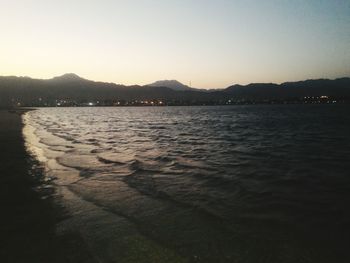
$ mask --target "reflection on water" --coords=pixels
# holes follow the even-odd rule
[[[58,227],[63,231],[78,229],[98,260],[102,262],[267,262],[348,262],[347,247],[349,243],[350,205],[350,179],[348,175],[350,168],[350,119],[346,113],[348,109],[342,105],[302,105],[284,106],[189,107],[137,108],[48,108],[29,112],[25,115],[27,144],[45,164],[48,178],[52,179],[62,197],[61,202],[71,212],[71,216]]]

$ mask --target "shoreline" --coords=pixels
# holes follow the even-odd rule
[[[55,189],[50,185],[45,183],[43,167],[26,150],[23,132],[24,124],[21,116],[34,108],[27,109],[0,109],[0,124],[2,128],[0,131],[0,141],[2,148],[0,155],[2,161],[0,167],[0,192],[2,211],[2,215],[0,218],[0,256],[1,262],[92,262],[92,261],[81,237],[76,233],[67,233],[61,236],[57,235],[56,230],[56,226],[66,215],[64,209],[54,202],[53,197],[55,193]]]

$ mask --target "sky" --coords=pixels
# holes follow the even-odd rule
[[[89,79],[130,85],[134,84],[145,85],[158,80],[175,79],[185,84],[200,88],[224,88],[233,84],[246,84],[256,82],[273,82],[277,83],[315,78],[333,78],[350,76],[350,1],[332,0],[263,0],[116,0],[0,0],[0,75],[29,76],[35,78],[50,78],[67,73],[75,73],[82,77]]]

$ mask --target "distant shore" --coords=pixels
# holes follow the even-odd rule
[[[163,81],[144,86],[127,86],[119,84],[93,81],[82,78],[71,73],[47,80],[18,77],[10,77],[0,76],[0,106],[36,107],[87,106],[195,106],[265,104],[305,104],[350,103],[350,78],[324,79],[318,79],[293,82],[287,82],[279,84],[273,83],[253,83],[245,85],[236,84],[222,89],[203,90],[195,89],[175,81]]]
[[[23,125],[21,115],[30,109],[0,109],[0,141],[1,149],[0,156],[1,160],[0,171],[0,199],[2,210],[0,220],[0,262],[90,262],[88,254],[85,250],[84,244],[78,235],[57,236],[55,232],[55,225],[63,215],[63,210],[53,203],[52,196],[54,192],[53,188],[45,184],[43,180],[44,176],[43,172],[38,163],[30,156],[26,152],[24,139],[22,135],[22,131]]]

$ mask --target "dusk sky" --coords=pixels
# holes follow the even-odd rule
[[[296,0],[292,1],[278,0],[271,1],[251,0],[218,0],[214,1],[200,0],[129,0],[122,1],[113,0],[62,0],[58,1],[44,0],[0,0],[0,75],[30,76],[36,78],[50,78],[70,71],[88,79],[126,84],[145,84],[164,79],[175,79],[198,88],[224,88],[234,83],[244,84],[255,82],[277,82],[292,81],[313,78],[333,78],[350,76],[350,1],[332,0]]]

